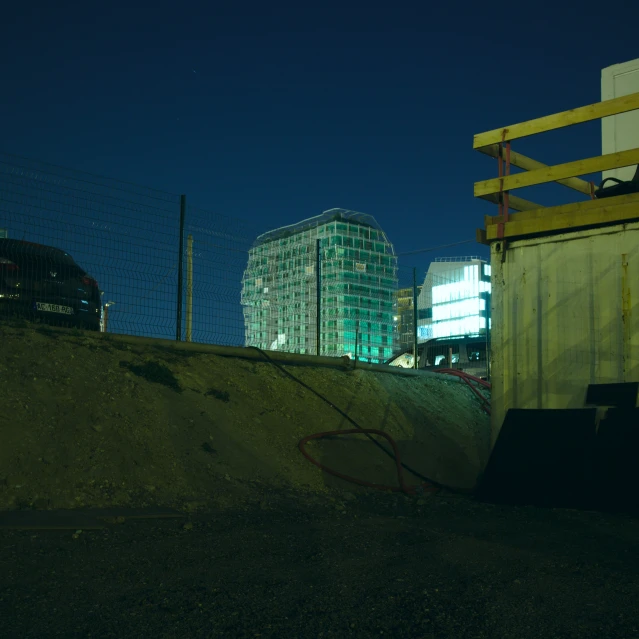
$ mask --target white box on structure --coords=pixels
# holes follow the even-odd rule
[[[509,241],[505,263],[501,259],[501,242],[491,243],[492,285],[492,429],[493,443],[499,433],[508,409],[584,408],[588,384],[639,381],[639,221],[610,226]]]
[[[602,119],[602,154],[608,154],[631,149],[639,148],[639,111],[632,111]],[[608,100],[639,92],[639,58],[635,60],[611,66],[602,70],[601,81],[601,101]],[[637,167],[627,167],[603,172],[603,179],[612,177],[622,180],[631,180]]]

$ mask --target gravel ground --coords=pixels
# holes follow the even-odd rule
[[[272,495],[268,505],[193,515],[187,520],[126,521],[101,531],[0,531],[0,615],[3,637],[102,637],[125,638],[252,637],[287,638],[352,637],[471,638],[639,638],[639,521],[626,517],[572,511],[497,507],[458,498],[438,496],[418,499],[378,493],[301,503],[293,497]]]

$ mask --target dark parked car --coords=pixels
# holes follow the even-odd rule
[[[0,239],[0,319],[20,317],[60,326],[70,326],[91,330],[100,330],[101,300],[97,281],[86,273],[66,252],[56,248],[13,239]]]

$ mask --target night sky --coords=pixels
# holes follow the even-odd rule
[[[472,182],[495,176],[497,163],[472,151],[472,134],[599,101],[601,68],[638,57],[637,5],[608,11],[599,3],[508,3],[389,3],[372,10],[369,4],[195,3],[187,2],[137,5],[133,3],[13,3],[3,9],[0,66],[2,151],[186,195],[190,202],[205,210],[255,222],[264,230],[291,223],[337,206],[370,213],[381,223],[399,253],[471,239],[492,205],[472,199]],[[600,154],[600,121],[517,142],[513,148],[550,164]],[[549,204],[579,199],[579,194],[555,186],[517,194]],[[471,243],[403,261],[425,269],[432,255],[486,254],[483,248]]]

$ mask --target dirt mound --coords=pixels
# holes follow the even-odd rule
[[[359,488],[319,470],[302,456],[298,448],[299,439],[313,433],[354,427],[338,411],[271,364],[192,350],[181,350],[149,340],[50,329],[25,325],[0,327],[0,380],[3,402],[0,418],[0,509],[129,506],[157,505],[193,508],[205,503],[223,506],[254,498],[271,488],[292,488],[316,493],[339,487],[355,493]],[[361,427],[382,429],[396,440],[404,461],[427,477],[448,484],[470,489],[487,459],[490,439],[489,422],[476,399],[463,384],[450,378],[408,377],[367,371],[287,366],[287,370],[356,421]],[[308,443],[308,451],[331,468],[369,481],[397,485],[394,462],[362,435]],[[420,480],[406,472],[407,483],[418,484]]]

